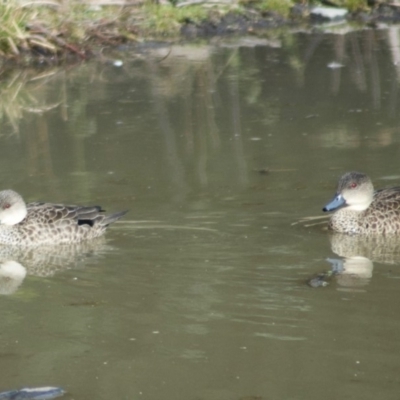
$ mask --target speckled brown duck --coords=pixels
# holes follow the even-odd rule
[[[363,173],[353,171],[345,173],[339,180],[337,190],[334,198],[323,209],[324,212],[334,211],[329,223],[329,228],[336,232],[352,234],[400,234],[400,187],[387,188],[375,191],[372,183],[369,177]]]
[[[0,244],[20,246],[31,246],[65,244],[76,243],[96,238],[104,234],[107,227],[124,215],[128,211],[123,211],[105,216],[100,206],[78,206],[36,202],[27,204],[19,194],[11,190],[0,191]]]

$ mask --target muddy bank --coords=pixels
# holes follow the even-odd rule
[[[267,12],[263,13],[250,9],[240,14],[232,12],[222,16],[215,16],[203,21],[199,23],[195,23],[191,21],[186,21],[183,23],[180,31],[182,36],[187,39],[202,38],[225,35],[236,35],[251,34],[255,35],[269,29],[273,29],[285,26],[297,26],[301,21],[290,18],[285,18],[278,14],[273,12]],[[306,23],[305,18],[301,23]]]
[[[380,4],[367,11],[359,11],[351,13],[347,13],[344,17],[332,18],[328,18],[322,15],[313,14],[310,6],[298,4],[290,11],[290,16],[286,18],[274,12],[263,12],[252,9],[248,9],[240,15],[236,13],[229,13],[220,17],[216,17],[205,20],[199,23],[195,23],[191,21],[186,21],[182,24],[181,31],[182,36],[187,39],[200,38],[224,35],[241,34],[261,34],[267,30],[282,27],[303,27],[307,29],[323,28],[323,24],[327,23],[354,22],[361,28],[364,26],[371,27],[375,27],[379,26],[383,23],[390,24],[395,24],[400,22],[400,5]]]

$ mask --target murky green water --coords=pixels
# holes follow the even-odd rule
[[[344,35],[316,34],[282,35],[263,41],[242,40],[239,47],[220,42],[209,46],[138,49],[123,52],[121,68],[105,62],[65,70],[43,71],[43,75],[13,73],[2,82],[0,169],[1,187],[19,190],[26,199],[85,204],[100,204],[109,211],[129,209],[127,216],[109,229],[105,241],[50,252],[28,251],[15,255],[0,251],[1,259],[18,261],[28,271],[25,279],[2,279],[0,346],[0,391],[25,386],[61,385],[72,399],[256,400],[263,399],[398,399],[400,363],[399,318],[400,252],[397,243],[366,243],[332,238],[318,226],[291,225],[302,217],[322,215],[321,208],[332,197],[337,178],[346,170],[358,169],[370,174],[377,187],[399,184],[400,120],[399,82],[400,72],[399,34],[397,30],[366,31]],[[345,260],[356,272],[331,279],[328,287],[312,289],[305,284],[310,277],[330,269],[327,258],[358,257]]]

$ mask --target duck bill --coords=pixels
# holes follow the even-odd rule
[[[327,203],[323,209],[324,212],[328,212],[333,211],[341,207],[346,206],[346,202],[342,195],[341,194],[337,194],[328,204]]]

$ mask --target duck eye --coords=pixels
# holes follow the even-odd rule
[[[11,205],[8,203],[7,203],[3,205],[3,209],[6,209],[10,208]]]
[[[357,183],[353,182],[350,184],[350,188],[354,188],[357,187]]]

